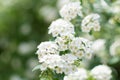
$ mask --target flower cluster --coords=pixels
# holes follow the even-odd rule
[[[46,42],[48,41],[44,42],[43,42],[37,47],[38,49],[37,53],[39,57],[40,57],[51,54],[58,54],[59,52],[58,51],[58,47],[56,43],[55,45],[55,42],[50,41]]]
[[[119,56],[120,54],[120,48],[119,50],[120,46],[120,39],[116,40],[115,40],[114,44],[113,42],[112,45],[110,47],[110,54],[113,56]]]
[[[76,67],[78,67],[73,63],[79,59],[83,59],[81,58],[87,55],[87,54],[91,54],[90,51],[91,51],[90,46],[90,42],[86,39],[78,37],[74,37],[72,34],[71,36],[69,35],[70,36],[65,35],[67,36],[57,37],[53,43],[53,41],[43,42],[38,46],[38,50],[37,52],[39,61],[41,64],[40,70],[41,69],[43,71],[47,69],[48,68],[49,68],[56,71],[56,73],[62,73],[64,72],[66,74],[72,73],[72,72],[76,71]],[[60,51],[65,51],[63,52],[65,53],[61,55],[60,56]],[[65,52],[67,49],[69,52],[70,53],[66,52]]]
[[[91,46],[91,41],[88,40],[84,38],[77,36],[75,36],[76,32],[74,28],[74,25],[69,21],[73,19],[78,16],[76,15],[81,15],[81,9],[80,2],[78,1],[74,2],[72,1],[70,2],[64,6],[63,7],[60,11],[60,14],[62,18],[56,20],[52,22],[48,29],[49,29],[48,34],[51,34],[53,38],[53,40],[51,41],[42,42],[38,47],[38,52],[37,50],[38,58],[40,63],[40,67],[41,71],[46,71],[44,70],[50,69],[56,72],[57,73],[63,73],[68,76],[65,77],[64,80],[72,80],[68,77],[74,76],[75,80],[77,79],[82,80],[85,80],[87,78],[86,74],[87,72],[83,69],[77,69],[78,65],[75,63],[79,62],[83,58],[90,58],[91,56],[92,51]],[[93,24],[98,23],[96,20],[100,17],[99,16],[95,14],[90,16],[89,21],[87,21],[87,23],[83,19],[83,24],[88,24],[89,22],[91,25],[93,21]],[[84,77],[80,77],[80,79],[79,78],[79,76],[82,76]],[[73,74],[71,74],[75,72],[75,75]],[[91,23],[90,21],[91,19],[92,21]],[[70,76],[69,75],[70,73]],[[79,75],[76,75],[77,74]]]
[[[111,75],[112,71],[108,66],[104,65],[100,65],[95,67],[91,70],[91,72],[92,76],[97,80],[110,80],[112,77],[112,73]]]
[[[69,50],[68,49],[68,43],[69,45],[73,38],[74,39],[75,38],[74,35],[70,34],[67,35],[64,35],[60,37],[57,37],[55,40],[56,44],[58,44],[60,52],[61,51]]]
[[[64,77],[64,80],[92,80],[88,78],[90,78],[90,75],[92,79],[93,80],[111,80],[112,76],[112,70],[110,69],[111,68],[105,65],[99,65],[95,67],[90,71],[85,70],[87,69],[82,68],[78,68],[76,72],[70,74]],[[89,72],[89,73],[88,74],[88,72]]]
[[[82,20],[82,22],[81,27],[82,25],[82,31],[85,32],[89,32],[93,29],[95,31],[100,31],[100,27],[99,20],[100,16],[97,14],[91,14],[87,16]]]
[[[41,64],[40,69],[43,71],[47,69],[48,68],[49,68],[56,71],[56,73],[61,73],[65,72],[63,73],[68,74],[75,71],[76,67],[69,64],[70,63],[66,63],[66,61],[60,56],[55,54],[53,55],[46,55],[40,58],[39,61]]]
[[[69,75],[64,77],[64,80],[86,80],[88,78],[87,71],[87,70],[83,68],[79,68],[75,73],[69,74]]]
[[[74,25],[69,22],[62,19],[58,19],[58,20],[52,22],[52,23],[49,28],[49,32],[47,33],[52,34],[53,37],[61,36],[70,34],[74,34],[75,33],[74,30]]]
[[[91,57],[92,50],[91,49],[91,42],[84,38],[79,37],[75,37],[77,38],[74,38],[70,44],[69,49],[70,47],[71,52],[79,58],[80,58],[84,57],[82,56]]]
[[[75,18],[77,15],[82,16],[81,8],[83,7],[80,6],[80,2],[71,2],[63,6],[61,10],[60,9],[60,13],[61,17],[62,17],[66,20],[70,20]]]

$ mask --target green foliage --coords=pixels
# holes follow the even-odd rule
[[[53,74],[51,70],[49,69],[47,70],[42,72],[39,77],[40,77],[40,80],[53,80]]]
[[[32,71],[35,71],[41,68],[39,67],[42,65],[38,65],[34,67]]]

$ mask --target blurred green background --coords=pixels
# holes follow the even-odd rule
[[[59,18],[59,10],[64,1],[65,0],[0,0],[0,80],[39,80],[39,71],[33,72],[32,71],[32,70],[38,63],[37,55],[35,55],[37,45],[42,41],[49,40],[49,35],[47,34],[48,28],[51,22],[56,19]],[[113,76],[114,76],[113,80],[120,80],[120,45],[117,48],[115,52],[116,53],[114,56],[110,54],[110,47],[117,39],[119,45],[120,43],[120,0],[81,0],[82,2],[83,10],[84,14],[88,14],[94,12],[100,14],[101,18],[100,23],[101,21],[101,31],[99,32],[93,32],[93,34],[94,40],[99,39],[104,39],[105,41],[105,49],[100,51],[95,54],[94,53],[94,58],[92,58],[87,66],[88,70],[99,64],[105,63],[106,64],[113,68]]]

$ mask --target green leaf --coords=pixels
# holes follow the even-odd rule
[[[119,61],[120,60],[119,57],[113,57],[109,62],[109,64],[117,64]]]
[[[93,34],[93,30],[92,29],[89,33],[91,36]]]
[[[92,75],[91,77],[90,73],[87,80],[95,80],[93,77]]]
[[[48,77],[41,77],[40,80],[54,80],[52,78]]]
[[[50,69],[46,69],[48,70],[42,72],[39,77],[40,77],[40,80],[53,80],[53,74],[51,70]]]
[[[32,71],[34,71],[40,69],[40,66],[42,65],[38,65],[34,67]]]

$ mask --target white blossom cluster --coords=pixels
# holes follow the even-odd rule
[[[91,74],[95,79],[96,80],[110,80],[112,77],[112,71],[108,66],[104,65],[99,65],[95,67],[91,70]]]
[[[68,49],[68,44],[70,44],[70,42],[71,42],[74,37],[75,39],[74,35],[70,34],[66,35],[64,35],[60,37],[57,37],[55,40],[56,44],[58,44],[59,48],[60,51],[64,51]]]
[[[119,56],[120,54],[119,55],[120,51],[119,52],[120,44],[120,39],[116,40],[115,39],[115,43],[114,41],[110,47],[110,54],[113,56]]]
[[[70,44],[69,47],[72,53],[79,58],[81,58],[85,56],[89,58],[91,57],[92,50],[91,49],[91,42],[84,38],[78,37],[77,37],[73,39]]]
[[[56,71],[57,73],[61,73],[65,72],[63,73],[68,74],[75,71],[76,67],[77,66],[73,65],[75,59],[76,60],[78,59],[75,57],[72,56],[74,55],[68,54],[60,56],[59,54],[59,50],[58,45],[54,42],[50,41],[46,42],[48,41],[44,42],[42,42],[38,47],[38,51],[37,52],[39,61],[41,64],[40,69],[43,71],[47,69],[48,68],[49,68]]]
[[[77,57],[74,55],[69,53],[69,54],[62,55],[62,59],[64,59],[67,63],[72,64],[73,64],[76,59],[77,61]]]
[[[43,42],[38,46],[38,50],[37,52],[39,61],[41,64],[40,70],[41,69],[43,71],[47,69],[48,68],[49,68],[56,71],[56,73],[65,73],[66,75],[71,73],[75,71],[76,71],[77,66],[73,63],[76,61],[79,59],[80,59],[88,54],[88,53],[91,54],[89,51],[91,51],[90,49],[90,45],[88,40],[83,38],[77,37],[72,36],[74,35],[69,36],[71,35],[68,36],[66,35],[67,36],[57,37],[53,43],[53,41]],[[65,51],[65,50],[69,50],[70,52],[71,53],[65,52],[64,53],[63,55],[60,55],[60,51]],[[80,52],[82,52],[83,51],[82,55]],[[66,46],[68,47],[64,47],[64,45]],[[59,37],[60,39],[60,40],[58,39]],[[63,50],[62,48],[63,46]]]
[[[76,67],[75,66],[68,63],[59,55],[55,54],[54,55],[52,54],[50,55],[46,55],[42,57],[39,58],[39,62],[41,63],[40,69],[43,71],[47,69],[48,68],[49,68],[56,71],[56,73],[61,73],[65,72],[63,73],[68,74],[75,71]]]
[[[63,6],[61,10],[60,9],[60,13],[61,17],[62,17],[66,20],[70,20],[69,21],[75,18],[77,15],[82,16],[82,12],[81,11],[82,7],[80,6],[80,2],[79,1],[77,2],[71,2]]]
[[[89,32],[93,29],[95,31],[100,31],[100,27],[99,20],[100,16],[98,14],[92,13],[94,14],[91,14],[85,17],[82,21],[81,25],[82,27],[81,28],[83,32]]]
[[[52,22],[48,29],[49,29],[48,34],[51,34],[53,38],[53,40],[52,41],[48,41],[40,43],[40,44],[37,51],[38,57],[40,63],[40,67],[41,71],[44,71],[48,69],[48,68],[56,72],[57,73],[63,73],[67,76],[63,79],[66,80],[86,80],[87,76],[86,77],[87,73],[84,69],[78,69],[77,71],[77,64],[76,66],[75,62],[78,61],[83,58],[90,58],[91,56],[92,51],[91,46],[91,41],[88,40],[84,38],[77,36],[75,36],[76,32],[75,33],[74,25],[69,21],[73,19],[79,15],[80,17],[81,13],[81,9],[80,2],[78,1],[70,1],[69,3],[64,6],[63,7],[60,11],[60,14],[62,18],[56,20]],[[86,25],[87,24],[96,24],[95,27],[97,26],[98,27],[98,20],[99,16],[96,14],[92,15],[89,15],[87,19],[88,21],[86,22],[86,18],[84,19],[82,23]],[[74,79],[70,79],[68,78],[75,75]],[[96,30],[99,28],[97,28],[93,28]],[[75,74],[72,73],[76,72],[75,73]],[[81,76],[80,78],[78,77]],[[92,23],[91,21],[92,19]],[[87,27],[89,27],[88,25]],[[70,76],[69,75],[70,73]]]
[[[58,19],[58,20],[52,22],[52,23],[49,28],[49,32],[47,33],[52,34],[53,37],[61,36],[70,34],[74,34],[75,33],[74,30],[74,25],[69,22],[62,19]]]
[[[60,10],[62,7],[63,5],[64,7],[64,5],[69,3],[71,1],[69,0],[58,0],[57,2],[57,6]]]
[[[64,80],[87,80],[88,76],[87,74],[87,70],[83,68],[79,68],[76,72],[72,73],[67,76],[64,77]]]
[[[58,54],[59,52],[58,51],[58,47],[56,43],[55,45],[55,42],[50,41],[46,42],[48,41],[44,42],[43,42],[37,47],[38,49],[37,53],[39,57],[40,57],[51,54]]]
[[[89,80],[91,74],[91,77],[93,77],[92,80],[111,80],[112,76],[112,70],[110,69],[111,68],[106,65],[99,65],[95,67],[90,71],[89,71],[83,68],[77,68],[77,71],[68,75],[64,77],[64,80]],[[91,79],[90,78],[90,80],[91,80]]]

